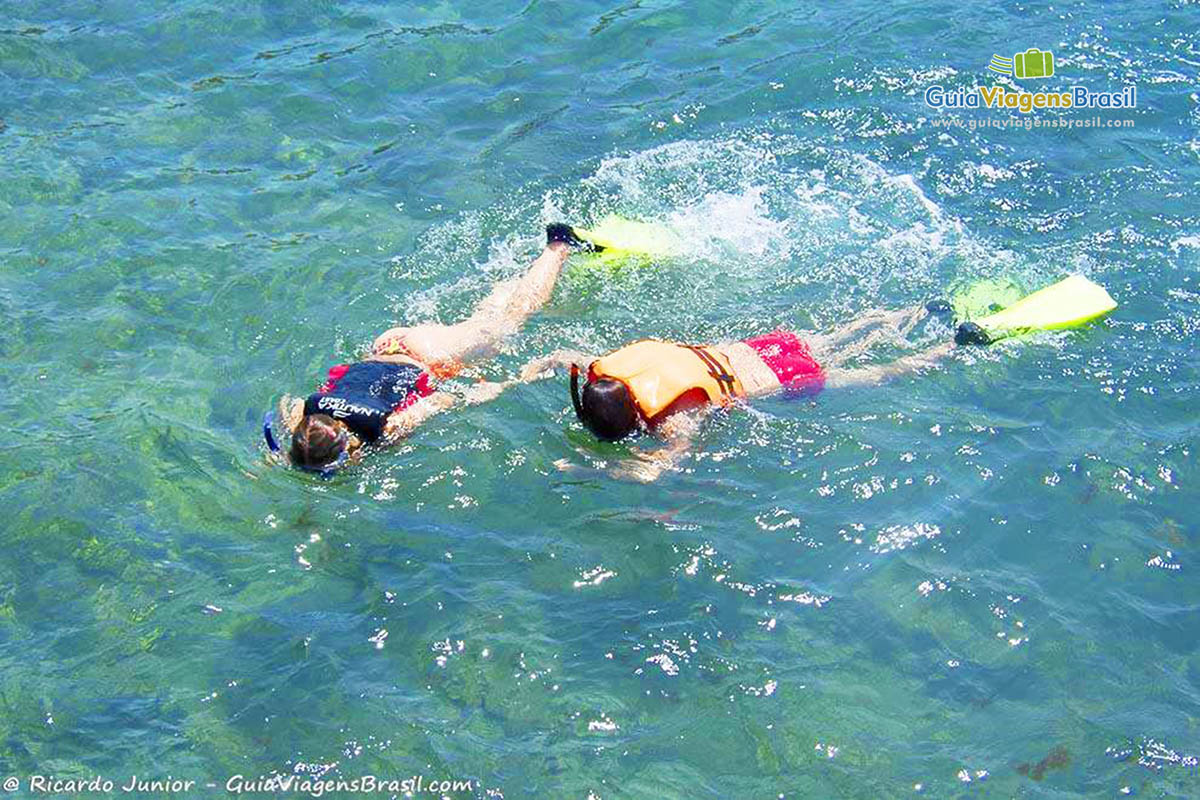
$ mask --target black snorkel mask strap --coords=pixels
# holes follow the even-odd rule
[[[584,419],[583,408],[580,394],[579,383],[579,378],[581,371],[580,365],[573,363],[570,366],[570,389],[573,406],[578,419],[582,422]]]

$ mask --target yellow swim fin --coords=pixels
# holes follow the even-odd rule
[[[615,256],[621,258],[630,256],[663,257],[679,254],[682,243],[678,236],[664,226],[627,219],[609,214],[591,229],[575,228],[575,232],[579,237],[602,247],[600,258]]]
[[[1040,330],[1050,330],[1077,327],[1107,314],[1116,308],[1117,304],[1103,287],[1080,275],[1073,275],[1052,285],[1034,292],[1000,311],[960,324],[954,341],[959,344],[988,344],[997,340]]]

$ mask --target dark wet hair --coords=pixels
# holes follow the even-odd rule
[[[332,465],[338,460],[346,446],[347,437],[342,434],[332,417],[322,414],[305,416],[293,433],[290,455],[292,463],[305,468],[318,469]]]
[[[637,429],[639,421],[639,413],[627,387],[620,381],[604,378],[585,383],[581,393],[580,418],[592,433],[602,440],[613,441],[620,439]]]

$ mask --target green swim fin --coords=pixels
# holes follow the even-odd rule
[[[680,238],[664,226],[627,219],[613,215],[604,218],[591,229],[575,228],[575,232],[579,237],[604,247],[598,258],[602,260],[621,259],[631,256],[664,257],[678,254],[682,250]]]
[[[1005,338],[1040,330],[1051,330],[1077,327],[1107,314],[1116,308],[1117,304],[1104,288],[1080,275],[1073,275],[1052,285],[1032,293],[1000,311],[963,322],[959,327],[954,341],[959,344],[986,344]]]

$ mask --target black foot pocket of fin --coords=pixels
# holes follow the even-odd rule
[[[953,307],[949,301],[944,299],[936,299],[929,302],[925,305],[925,309],[929,314],[947,319],[951,318],[953,314]]]
[[[986,331],[976,323],[972,322],[965,322],[959,325],[955,337],[955,343],[961,346],[966,345],[971,345],[984,346],[990,344],[992,340]]]
[[[563,223],[552,223],[546,226],[547,244],[561,242],[567,244],[571,249],[590,252],[601,252],[604,248],[579,237],[570,225]]]

